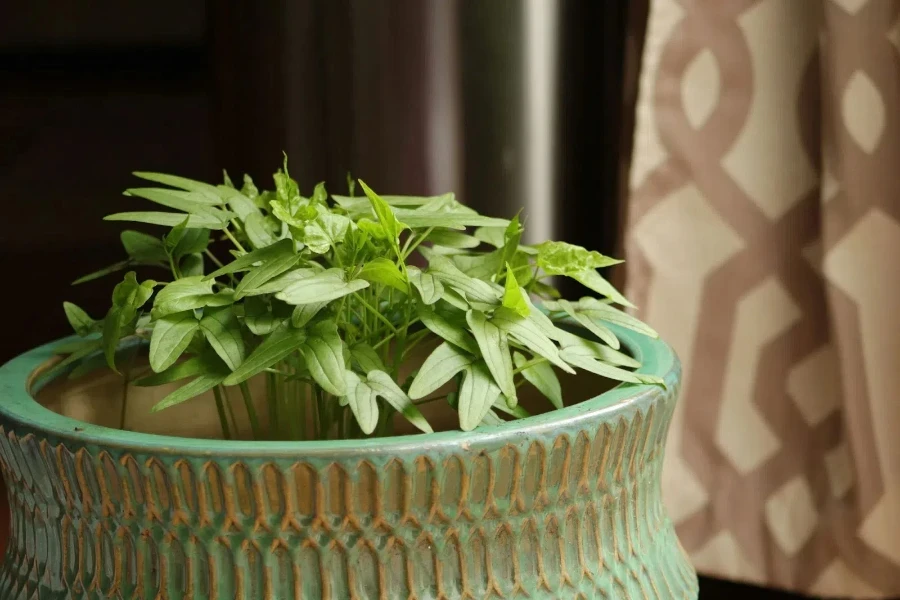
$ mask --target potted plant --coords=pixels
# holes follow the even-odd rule
[[[328,196],[322,184],[304,198],[284,165],[275,175],[275,191],[259,191],[248,176],[239,189],[227,177],[221,186],[155,173],[135,174],[158,185],[125,192],[166,207],[164,212],[119,213],[106,218],[168,227],[162,238],[130,230],[121,234],[128,258],[81,281],[125,270],[102,320],[67,302],[64,310],[78,336],[28,352],[0,369],[0,465],[9,490],[13,527],[0,580],[2,598],[289,598],[293,599],[696,598],[697,581],[660,503],[660,477],[664,443],[680,377],[677,358],[649,327],[616,307],[629,304],[596,270],[619,261],[559,241],[524,246],[521,221],[485,217],[457,202],[452,194],[434,197],[380,196],[360,181],[364,195]],[[573,277],[600,297],[563,301],[551,284],[554,277]],[[154,279],[137,278],[136,267],[158,270]]]

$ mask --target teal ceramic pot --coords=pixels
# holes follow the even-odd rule
[[[0,576],[0,599],[330,599],[594,599],[696,599],[698,582],[661,503],[660,479],[666,433],[676,400],[680,371],[676,357],[664,343],[621,331],[626,346],[643,364],[643,371],[665,377],[669,389],[625,385],[560,410],[467,433],[457,431],[359,441],[295,442],[223,441],[120,431],[65,417],[37,403],[29,386],[32,373],[52,357],[52,344],[27,353],[0,368],[0,466],[9,489],[12,534]]]

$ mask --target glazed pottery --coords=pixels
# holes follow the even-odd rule
[[[533,599],[677,600],[697,598],[697,580],[662,506],[660,483],[665,437],[677,395],[680,367],[670,348],[662,342],[617,329],[627,349],[643,364],[642,371],[664,377],[668,387],[624,385],[563,409],[470,432],[453,431],[367,440],[311,442],[235,441],[157,435],[146,431],[178,432],[190,413],[156,413],[157,425],[141,432],[113,429],[96,423],[115,422],[118,410],[113,400],[81,421],[63,415],[82,414],[42,405],[33,374],[53,358],[53,344],[31,351],[0,368],[0,465],[8,490],[12,515],[11,536],[0,576],[0,599],[304,599]],[[132,423],[142,422],[131,408]]]

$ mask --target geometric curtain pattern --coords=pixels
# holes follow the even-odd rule
[[[642,63],[625,237],[628,290],[640,313],[679,353],[686,367],[683,393],[671,431],[664,472],[665,498],[683,544],[702,573],[825,597],[884,598],[900,596],[900,0],[652,0]]]

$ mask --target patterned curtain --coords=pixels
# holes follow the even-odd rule
[[[676,347],[685,365],[683,399],[671,432],[664,483],[668,505],[683,542],[701,573],[826,597],[881,598],[900,596],[900,117],[900,0],[651,0],[643,57],[626,228],[628,287],[643,316]]]

